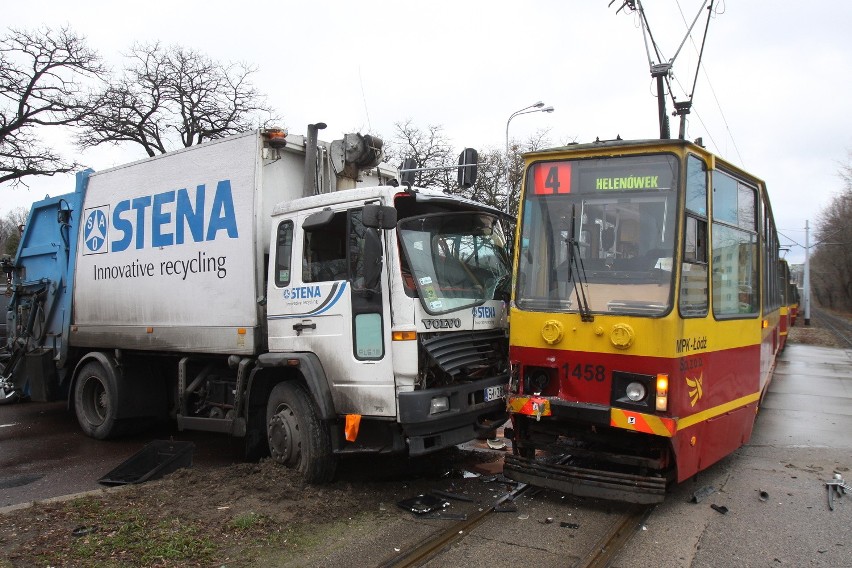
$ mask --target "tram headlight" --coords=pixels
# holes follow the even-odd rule
[[[527,394],[533,394],[538,395],[544,392],[547,388],[551,381],[551,376],[554,371],[553,369],[541,367],[527,367],[524,372],[524,392]]]
[[[646,412],[652,411],[654,407],[655,375],[650,375],[621,371],[612,371],[612,386],[611,403],[614,407]]]
[[[634,402],[638,402],[645,399],[647,392],[645,387],[642,383],[636,382],[630,382],[627,386],[625,391],[626,395],[629,400]]]

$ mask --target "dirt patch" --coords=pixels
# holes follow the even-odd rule
[[[57,503],[38,503],[0,516],[0,532],[4,545],[0,560],[0,567],[63,566],[83,567],[154,566],[160,567],[249,566],[273,556],[280,565],[322,544],[323,535],[337,533],[336,524],[364,521],[381,526],[381,516],[399,516],[398,501],[434,489],[458,489],[464,481],[464,472],[474,470],[500,459],[500,454],[454,448],[421,459],[377,458],[347,460],[341,465],[337,482],[321,486],[304,485],[295,473],[271,461],[207,469],[182,469],[160,480]]]

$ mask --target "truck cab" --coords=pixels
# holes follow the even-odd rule
[[[510,270],[500,212],[484,209],[482,205],[428,190],[401,191],[393,186],[342,191],[306,198],[295,204],[282,204],[273,211],[274,251],[270,251],[270,271],[267,292],[268,339],[270,360],[295,353],[315,354],[323,377],[310,380],[323,395],[327,412],[317,411],[336,424],[328,438],[333,454],[406,451],[413,456],[458,444],[489,431],[505,421],[503,387],[508,382],[506,314]],[[270,443],[273,455],[289,456],[293,435],[281,435]],[[357,427],[344,428],[346,421],[359,423]]]

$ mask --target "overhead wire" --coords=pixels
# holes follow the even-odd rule
[[[708,72],[706,66],[701,66],[699,61],[699,68],[704,75],[723,122],[729,138],[733,146],[741,165],[745,165],[745,161],[741,154],[721,104],[714,88]],[[699,117],[699,120],[707,133],[707,135],[711,140],[717,151],[721,154],[721,148],[714,140],[707,127]],[[688,25],[679,0],[675,0],[684,24]],[[690,34],[689,38],[695,50],[698,51],[698,47],[695,44],[694,40]],[[717,6],[715,13],[720,14],[724,13],[724,9]],[[705,40],[707,31],[705,27]],[[720,2],[724,6],[724,0]],[[708,17],[708,27],[709,25],[709,15]],[[695,88],[693,84],[693,93]],[[697,80],[697,72],[696,74],[696,82]],[[713,7],[711,4],[711,11]]]

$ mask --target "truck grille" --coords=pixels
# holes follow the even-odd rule
[[[492,374],[502,372],[507,368],[508,340],[504,329],[472,332],[457,332],[431,335],[419,334],[421,345],[430,360],[454,380],[468,378],[477,378],[482,371],[489,370]]]

